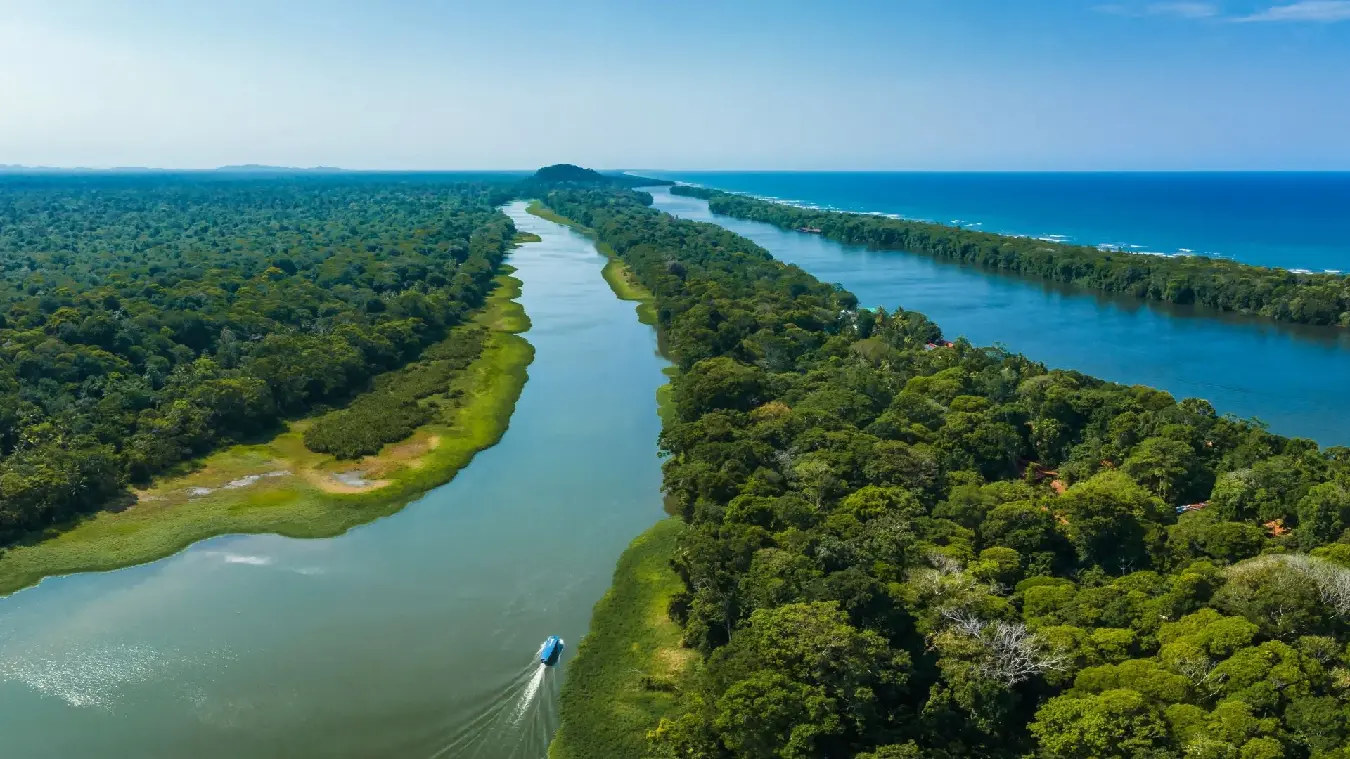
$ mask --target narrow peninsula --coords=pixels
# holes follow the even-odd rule
[[[773,224],[782,228],[818,234],[843,243],[918,254],[942,260],[976,265],[994,272],[1048,280],[1099,291],[1179,305],[1194,305],[1217,311],[1249,314],[1283,322],[1321,326],[1350,327],[1350,275],[1297,271],[1244,264],[1237,261],[1193,255],[1168,256],[1112,250],[1025,237],[1008,236],[933,223],[904,220],[886,216],[805,208],[707,188],[682,185],[671,188],[673,194],[705,199],[714,213]]]

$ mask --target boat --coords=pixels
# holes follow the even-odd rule
[[[539,656],[541,663],[547,666],[552,666],[556,664],[559,659],[564,648],[564,642],[559,636],[553,635],[546,640],[539,652]]]

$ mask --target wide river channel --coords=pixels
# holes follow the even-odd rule
[[[915,309],[935,320],[950,340],[963,335],[977,345],[999,344],[1056,368],[1071,369],[1121,383],[1150,385],[1178,396],[1207,399],[1219,412],[1259,418],[1280,434],[1314,439],[1324,445],[1350,445],[1350,329],[1281,325],[1257,318],[1232,316],[1103,295],[1042,282],[1015,279],[914,254],[843,245],[819,236],[710,213],[706,201],[671,194],[667,188],[649,188],[657,208],[684,218],[715,223],[755,241],[779,259],[799,266],[825,282],[839,283],[859,297],[861,306]]]
[[[542,757],[555,726],[557,684],[626,543],[662,516],[655,393],[664,380],[653,331],[636,320],[633,304],[618,300],[599,274],[604,260],[587,239],[512,205],[507,209],[519,229],[544,238],[520,248],[509,258],[524,284],[521,300],[534,325],[525,336],[538,351],[509,428],[499,445],[480,453],[457,477],[395,515],[326,540],[294,540],[273,536],[234,536],[206,541],[168,559],[120,571],[55,578],[0,600],[0,754],[8,759],[97,757],[104,759],[283,757]],[[535,652],[549,634],[561,635],[569,646],[560,668],[541,671]]]

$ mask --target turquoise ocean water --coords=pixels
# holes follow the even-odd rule
[[[650,172],[644,174],[831,209],[886,213],[993,232],[1016,234],[1143,252],[1195,254],[1231,258],[1258,265],[1350,272],[1350,239],[1345,226],[1350,217],[1350,173],[1159,173],[673,172]]]

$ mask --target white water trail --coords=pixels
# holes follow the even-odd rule
[[[541,662],[537,667],[533,676],[522,693],[512,718],[512,724],[518,724],[534,703],[549,668]]]
[[[545,756],[549,739],[556,724],[556,714],[557,680],[551,676],[551,667],[539,662],[536,655],[535,663],[515,676],[504,687],[489,697],[483,707],[463,722],[431,759],[517,759],[538,759]]]

